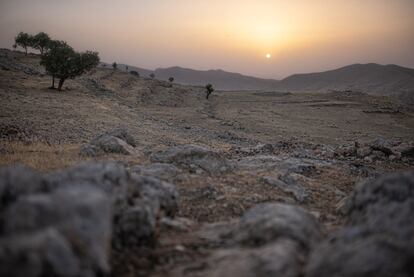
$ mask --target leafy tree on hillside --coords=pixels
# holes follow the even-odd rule
[[[171,83],[174,82],[174,77],[169,77],[169,79],[168,79]]]
[[[117,63],[115,62],[113,62],[112,66],[115,71],[117,68]]]
[[[152,73],[149,75],[151,79],[154,79],[155,78],[155,74],[153,73]]]
[[[93,52],[89,51],[82,53],[75,52],[73,48],[68,45],[64,42],[54,41],[51,45],[50,50],[42,56],[41,61],[41,65],[45,66],[46,70],[53,77],[52,84],[52,88],[54,88],[54,78],[59,78],[58,90],[61,90],[64,83],[66,79],[71,79],[84,73],[90,70],[98,65],[100,60],[97,52]]]
[[[204,87],[206,88],[206,99],[209,99],[210,94],[213,92],[214,92],[214,88],[213,88],[212,84],[208,84]]]
[[[26,56],[27,54],[27,48],[33,45],[33,36],[30,35],[26,33],[22,32],[20,32],[15,38],[15,43],[16,45],[22,47],[25,51]]]
[[[33,42],[31,46],[36,49],[39,50],[41,55],[43,55],[44,51],[48,48],[51,41],[49,35],[43,32],[40,32],[33,37]]]

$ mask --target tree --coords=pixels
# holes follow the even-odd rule
[[[49,55],[48,57],[44,59],[42,57],[40,64],[45,66],[49,74],[51,74],[52,78],[52,84],[51,89],[55,89],[55,76],[54,72],[58,72],[60,64],[59,63],[59,58],[56,54],[55,56]],[[51,40],[48,44],[47,48],[49,52],[51,51],[55,51],[56,53],[57,49],[55,48],[65,47],[69,47],[66,42],[62,41],[55,40]]]
[[[22,32],[20,32],[15,38],[15,43],[16,45],[22,47],[24,50],[25,48],[25,53],[27,56],[27,48],[33,45],[33,36],[30,35],[26,33]]]
[[[153,73],[152,73],[149,75],[151,79],[154,79],[155,78],[155,74]]]
[[[44,51],[48,48],[49,44],[51,41],[49,35],[43,32],[40,32],[33,37],[33,42],[31,46],[35,49],[39,50],[41,55],[43,55]]]
[[[127,65],[125,66],[127,73],[129,71],[129,67]]]
[[[117,63],[115,62],[113,62],[112,66],[115,71],[117,68]]]
[[[130,71],[130,74],[135,76],[138,77],[140,76],[138,72],[136,71]]]
[[[171,83],[174,82],[174,77],[169,77],[169,79],[168,79]]]
[[[214,88],[213,88],[212,84],[208,84],[204,87],[206,88],[206,99],[209,99],[210,94],[213,92],[214,92]]]
[[[64,42],[55,42],[51,46],[50,50],[42,56],[41,61],[41,65],[45,66],[46,70],[53,78],[52,88],[54,88],[54,78],[59,78],[58,90],[61,90],[64,83],[66,79],[71,79],[84,73],[90,70],[98,65],[100,60],[97,52],[85,51],[87,52],[81,53],[75,52],[73,48],[68,45]]]

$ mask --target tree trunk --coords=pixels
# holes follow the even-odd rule
[[[42,48],[44,47],[40,48],[40,54],[43,56],[44,49]]]
[[[49,88],[54,89],[55,89],[55,77],[56,76],[52,75],[52,86]]]
[[[62,78],[59,80],[58,89],[60,92],[62,89],[63,84],[65,80],[65,78]]]
[[[28,47],[24,47],[25,49],[25,55],[27,56],[28,53],[27,48]]]

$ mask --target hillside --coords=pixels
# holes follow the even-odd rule
[[[208,83],[211,83],[216,88],[220,90],[268,90],[273,88],[279,83],[276,80],[264,79],[248,76],[237,73],[233,73],[220,70],[213,70],[203,71],[177,67],[172,67],[168,68],[160,68],[155,70],[155,74],[159,79],[167,80],[170,76],[174,77],[176,82],[184,84],[199,86],[204,86]]]
[[[282,89],[296,91],[305,91],[309,92],[335,90],[350,90],[359,91],[371,94],[380,95],[398,95],[404,93],[410,93],[414,94],[414,69],[406,68],[395,65],[363,64],[356,64],[325,72],[293,75],[281,81],[278,88]]]
[[[178,67],[163,68],[159,68],[154,71],[132,66],[128,66],[130,70],[134,70],[140,73],[141,76],[148,77],[151,73],[155,73],[157,79],[166,80],[170,77],[174,77],[176,83],[197,86],[203,86],[208,83],[212,83],[216,89],[229,91],[234,90],[270,90],[297,92],[328,92],[333,90],[344,91],[349,90],[361,92],[374,95],[390,95],[397,96],[405,102],[414,103],[414,69],[406,68],[395,65],[382,65],[370,63],[372,64],[356,64],[324,72],[301,74],[296,74],[288,77],[280,81],[271,79],[265,79],[242,75],[243,74],[227,72],[222,70],[212,70],[204,71]],[[125,70],[125,65],[119,65],[119,68]]]
[[[131,75],[121,69],[97,68],[75,79],[67,80],[62,91],[49,90],[51,79],[39,64],[39,56],[0,49],[0,236],[0,272],[5,276],[109,276],[126,277],[295,276],[354,276],[355,269],[367,269],[358,262],[374,259],[380,249],[381,258],[400,250],[402,264],[412,249],[413,172],[377,179],[384,174],[406,171],[414,167],[414,111],[412,106],[399,103],[390,97],[368,95],[360,92],[284,93],[257,91],[214,92],[207,101],[202,88]],[[358,184],[367,181],[365,188]]]

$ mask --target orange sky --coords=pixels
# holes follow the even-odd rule
[[[198,69],[222,69],[262,77],[281,78],[293,73],[321,71],[359,62],[393,63],[414,68],[414,0],[408,0],[253,0],[58,0],[0,0],[0,47],[11,48],[14,36],[20,31],[32,32],[45,31],[56,39],[65,40],[78,50],[98,50],[103,61],[131,64],[152,69],[157,67],[180,66]],[[264,58],[267,53],[272,55],[271,59]]]

